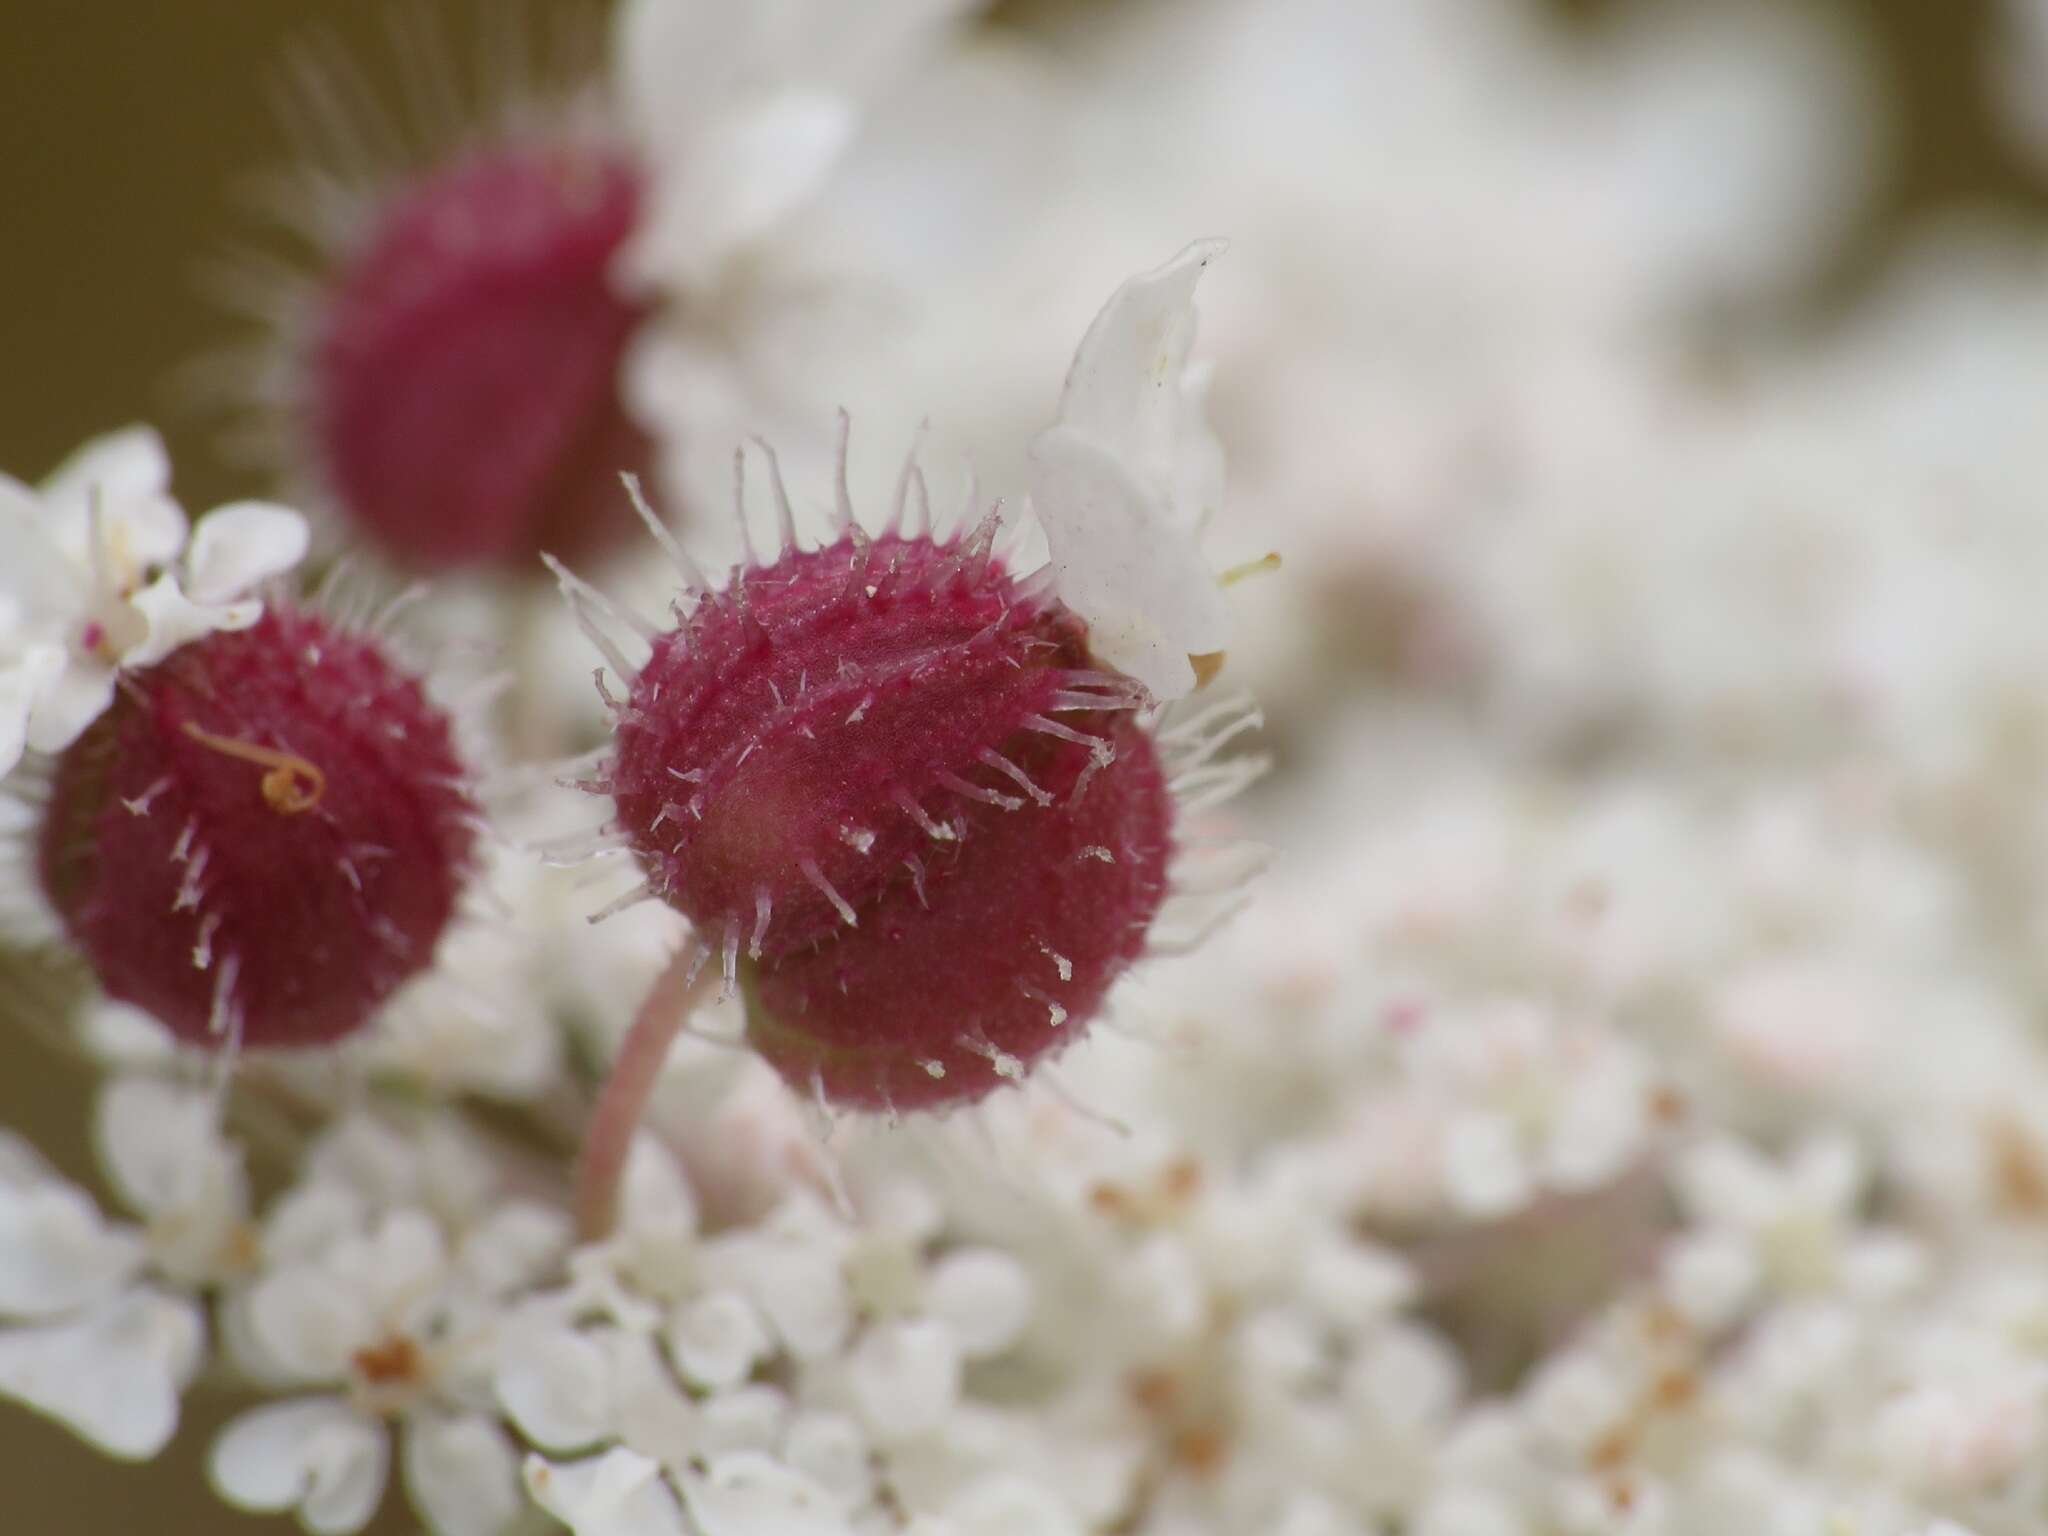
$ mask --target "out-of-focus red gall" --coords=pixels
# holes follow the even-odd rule
[[[396,189],[340,258],[316,302],[304,357],[303,429],[331,494],[355,530],[400,563],[423,570],[499,567],[522,575],[537,572],[539,551],[584,558],[626,536],[634,526],[617,493],[619,473],[645,470],[652,445],[624,409],[620,391],[621,358],[646,309],[616,292],[610,270],[641,211],[641,181],[631,162],[592,144],[538,142],[479,151]]]

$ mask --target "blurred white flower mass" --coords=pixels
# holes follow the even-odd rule
[[[1983,231],[1927,240],[1830,329],[1714,337],[1713,317],[1812,278],[1874,193],[1884,135],[1857,40],[1790,6],[1648,7],[1598,42],[1569,41],[1518,0],[1133,0],[993,24],[962,2],[627,0],[603,85],[646,165],[646,212],[611,279],[662,308],[628,352],[620,385],[666,467],[677,563],[621,560],[603,596],[565,576],[609,670],[533,591],[447,583],[383,630],[424,677],[460,648],[501,650],[473,709],[482,836],[461,921],[362,1033],[311,1052],[182,1044],[89,979],[41,1022],[101,1069],[97,1195],[0,1131],[0,1393],[125,1461],[157,1456],[201,1395],[233,1405],[204,1460],[220,1499],[327,1536],[420,1529],[448,1536],[1377,1536],[2034,1536],[2048,1526],[2048,252]],[[1057,708],[1143,716],[1174,794],[1172,901],[1092,1028],[1037,991],[1066,1047],[1032,1070],[962,1023],[1003,1086],[964,1109],[845,1116],[757,1057],[759,925],[694,936],[609,815],[575,793],[671,605],[746,603],[692,573],[759,564],[766,531],[705,495],[751,432],[790,434],[772,483],[784,553],[848,539],[847,593],[881,601],[899,574],[870,551],[1003,506],[1004,543],[963,536],[945,576],[997,559],[1067,615],[1092,666]],[[54,764],[176,647],[254,624],[266,595],[350,610],[349,582],[286,509],[241,502],[187,525],[153,432],[95,441],[39,487],[0,478],[0,766],[7,907],[62,903],[70,853],[101,824],[47,793]],[[2009,0],[1989,97],[2038,151],[2048,79],[2043,6]],[[325,818],[353,769],[185,727],[194,741],[262,765],[273,811]],[[850,904],[810,860],[804,874],[852,936],[940,983],[909,916]],[[667,805],[753,857],[799,808],[742,816],[680,770]],[[925,850],[892,879],[931,912],[967,824],[910,804]],[[958,793],[1017,817],[1052,798],[994,753]],[[1263,712],[1278,768],[1258,790],[1234,742]],[[828,506],[832,402],[856,423]],[[1033,725],[1055,744],[1115,751],[1059,717]],[[681,1032],[639,1061],[665,997]],[[647,1078],[620,1124],[606,1078]],[[1048,979],[1073,962],[1020,930]],[[587,1184],[609,1137],[617,1188]]]

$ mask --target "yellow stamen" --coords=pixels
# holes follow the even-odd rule
[[[317,765],[297,755],[214,734],[189,721],[181,725],[184,733],[203,745],[227,755],[266,767],[260,786],[266,804],[279,814],[296,814],[316,807],[325,793],[325,774]]]
[[[1223,572],[1218,578],[1218,585],[1227,588],[1249,577],[1279,570],[1282,563],[1280,554],[1275,551],[1235,566]]]
[[[1204,687],[1221,671],[1225,663],[1227,653],[1219,651],[1211,653],[1190,654],[1188,660],[1195,674],[1197,690]]]

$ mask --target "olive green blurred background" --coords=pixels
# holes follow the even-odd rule
[[[286,154],[274,102],[285,45],[322,33],[385,87],[393,86],[392,0],[0,0],[0,448],[0,469],[33,480],[84,438],[137,418],[155,421],[171,440],[181,496],[195,508],[262,486],[213,453],[213,428],[178,387],[179,370],[222,341],[223,315],[201,296],[200,271],[258,229],[236,190]],[[1811,292],[1773,297],[1767,323],[1825,325],[1853,307],[1903,241],[1932,221],[1990,216],[2038,221],[2048,212],[2048,185],[2000,137],[1982,90],[1985,51],[1992,47],[1992,0],[1786,0],[1850,16],[1868,42],[1892,123],[1886,192]],[[197,1458],[224,1406],[197,1400],[175,1454],[148,1470],[112,1465],[41,1422],[0,1404],[0,1486],[8,1489],[0,1533],[204,1532],[287,1528],[229,1512],[206,1493]],[[88,1167],[81,1135],[88,1086],[82,1074],[15,1028],[0,1030],[0,1123],[22,1130],[77,1175]],[[1057,37],[1082,9],[1116,0],[1005,0],[990,23]],[[459,47],[506,15],[493,0],[418,0]],[[1560,26],[1597,48],[1603,26],[1638,0],[1548,0]],[[394,1499],[376,1531],[412,1530]]]

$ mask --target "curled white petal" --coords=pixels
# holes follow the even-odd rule
[[[184,644],[215,632],[247,629],[261,617],[262,604],[254,599],[222,604],[197,603],[184,592],[175,576],[164,574],[134,596],[132,605],[148,625],[143,639],[122,653],[123,665],[133,668],[151,666]]]
[[[1194,242],[1160,267],[1128,279],[1107,302],[1082,339],[1065,383],[1058,424],[1117,453],[1147,483],[1172,486],[1189,424],[1185,374],[1196,331],[1193,290],[1208,264],[1225,252],[1226,242],[1213,239]],[[1173,507],[1176,517],[1191,523],[1212,508]]]
[[[290,570],[304,557],[310,538],[305,520],[295,511],[267,502],[245,501],[219,506],[199,522],[185,558],[186,588],[193,602],[203,606],[226,605],[261,582]]]
[[[1230,614],[1199,548],[1199,534],[1221,496],[1221,456],[1201,417],[1198,379],[1190,379],[1187,365],[1196,327],[1192,293],[1201,273],[1224,247],[1214,240],[1198,242],[1158,269],[1131,278],[1117,291],[1084,335],[1067,380],[1057,423],[1037,439],[1032,448],[1032,504],[1046,535],[1059,597],[1090,623],[1091,646],[1101,658],[1134,676],[1162,700],[1190,692],[1196,679],[1187,657],[1223,651],[1229,642]]]
[[[382,1426],[362,1417],[335,1398],[298,1400],[254,1409],[231,1422],[214,1444],[208,1471],[216,1491],[227,1503],[255,1512],[298,1511],[302,1524],[317,1536],[345,1536],[364,1527],[381,1501],[388,1471],[389,1439]]]
[[[524,1482],[533,1501],[580,1536],[684,1536],[682,1513],[655,1460],[626,1448],[614,1448],[599,1456],[560,1464],[530,1455],[524,1465]]]
[[[59,1421],[112,1455],[127,1459],[146,1459],[161,1451],[177,1427],[180,1393],[198,1367],[205,1329],[197,1306],[188,1299],[145,1289],[126,1294],[78,1319],[0,1333],[0,1392]]]

